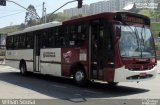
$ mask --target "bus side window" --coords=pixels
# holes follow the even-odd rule
[[[69,46],[75,46],[75,36],[76,38],[75,33],[75,26],[73,25],[68,28],[70,28],[68,36],[69,36]]]
[[[41,42],[41,48],[49,48],[49,43],[48,38],[49,34],[48,36],[48,30],[46,29],[47,30],[42,30],[38,33],[40,41],[39,40],[39,45]]]
[[[61,26],[59,27],[55,27],[54,31],[53,35],[54,33],[54,37],[55,47],[67,47],[68,45],[67,39],[67,35],[68,31],[66,26],[62,26],[64,27]]]
[[[39,43],[39,47],[41,48],[44,48],[43,41],[44,40],[43,37],[43,33],[40,31],[42,30],[36,32],[36,35],[37,33],[39,40],[38,38],[39,42],[38,40]]]
[[[72,46],[81,46],[85,40],[86,38],[87,32],[87,28],[85,24],[80,24],[78,25],[72,25],[71,27],[71,31],[69,35],[69,45]]]
[[[8,36],[6,40],[6,44],[7,42],[6,47],[8,49],[13,49],[13,36]]]
[[[61,26],[60,28],[59,26],[59,31],[60,43],[61,47],[66,47],[67,46],[67,42],[66,37],[67,30],[66,26]]]
[[[48,47],[53,48],[51,47],[55,47],[55,28],[50,28],[48,31],[48,36],[49,34],[48,39]]]
[[[18,42],[18,48],[21,49],[25,48],[25,34],[21,34]]]
[[[34,42],[33,44],[34,40],[32,33],[33,34],[32,32],[29,33],[27,33],[26,36],[26,42],[25,47],[29,49],[33,49],[33,48]]]
[[[78,45],[82,45],[86,39],[87,35],[86,37],[87,33],[87,26],[84,24],[82,24],[78,26],[78,38],[77,36],[78,41]]]
[[[13,44],[15,49],[18,49],[18,47],[19,35],[15,35],[13,38]]]
[[[61,43],[60,40],[59,31],[59,27],[55,27],[55,34],[54,32],[55,36],[55,47],[60,47]]]

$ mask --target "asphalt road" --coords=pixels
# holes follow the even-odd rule
[[[110,87],[105,83],[90,83],[87,87],[81,88],[74,85],[73,80],[70,79],[54,77],[41,75],[32,75],[25,77],[20,75],[18,70],[15,69],[7,66],[1,65],[0,66],[0,99],[43,99],[36,102],[39,105],[43,105],[48,101],[44,99],[53,99],[48,102],[52,105],[73,105],[71,104],[86,105],[135,105],[137,103],[142,103],[142,99],[160,99],[160,74],[157,75],[157,78],[149,81],[145,81],[138,83],[133,82],[131,83],[119,83],[119,85],[115,87]],[[160,105],[160,102],[159,103],[155,105]],[[2,104],[0,101],[0,105]]]

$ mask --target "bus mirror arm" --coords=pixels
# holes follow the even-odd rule
[[[121,35],[121,27],[116,27],[116,31],[118,39],[120,39]]]
[[[117,43],[119,41],[120,37],[118,36],[116,36],[115,39],[115,43]]]

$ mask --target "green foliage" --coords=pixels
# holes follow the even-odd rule
[[[26,25],[22,23],[23,24],[18,25],[5,27],[0,29],[0,33],[3,34],[11,33],[17,31],[23,30],[26,26]],[[51,21],[58,21],[62,22],[62,21],[70,19],[69,16],[61,12],[60,12],[56,14],[53,14],[51,17]],[[37,25],[38,24],[42,24],[42,21],[41,21],[34,23],[34,21],[32,21],[30,25],[29,23],[28,26]],[[48,14],[47,17],[48,19],[48,16],[51,14]]]
[[[138,13],[146,16],[150,17],[152,21],[158,21],[158,17],[160,17],[160,12],[155,10],[154,12],[154,10],[144,9],[140,9]],[[154,37],[158,37],[158,36],[160,32],[160,22],[152,22],[151,25],[151,30]]]
[[[47,14],[47,21],[60,21],[61,22],[69,19],[69,16],[61,12],[58,13],[56,14],[54,14],[50,17],[50,14]],[[50,18],[50,19],[49,19]]]
[[[79,15],[71,17],[71,19],[76,19],[84,16],[81,14],[79,14]]]
[[[10,26],[3,28],[0,29],[0,33],[4,34],[13,32],[23,30],[26,26],[26,25],[22,23],[21,25]],[[67,15],[61,12],[58,13],[54,14],[51,16],[50,22],[51,21],[59,21],[63,22],[62,21],[70,19],[70,17]],[[160,29],[160,23],[156,22],[152,22],[154,23],[151,23],[151,29],[154,36],[155,37],[157,37],[159,35]],[[155,12],[147,9],[140,9],[138,10],[139,12],[137,13],[150,17],[151,19],[151,20],[155,18],[154,15],[155,17]],[[80,15],[79,16],[71,17],[72,20],[73,19],[80,17],[83,17]],[[36,24],[42,24],[42,21],[38,21],[40,22]],[[48,19],[48,18],[50,14],[47,14],[47,21]],[[156,14],[157,16],[159,15],[157,14]]]
[[[5,50],[4,49],[0,49],[0,55],[1,57],[5,56]]]
[[[18,25],[14,25],[16,26],[11,26],[5,27],[0,29],[0,33],[3,34],[11,33],[12,32],[19,31],[20,30],[20,26]]]
[[[36,16],[37,13],[35,7],[33,5],[29,5],[27,9],[29,11],[26,12],[25,21],[28,26],[31,26],[36,25],[37,19],[37,14]]]
[[[138,12],[138,14],[140,14],[150,17],[151,20],[155,22],[160,22],[160,10],[158,9],[153,10],[149,9],[139,9]]]
[[[146,16],[151,17],[151,14],[149,10],[147,9],[140,9],[138,13],[139,14],[145,15]]]
[[[160,42],[156,43],[155,42],[156,50],[160,51]]]
[[[156,22],[155,23],[151,23],[151,30],[154,37],[158,37],[158,36],[160,32],[160,23]]]

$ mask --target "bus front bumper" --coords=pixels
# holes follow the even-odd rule
[[[141,81],[148,80],[155,78],[157,74],[157,68],[156,70],[157,66],[155,66],[155,67],[149,70],[139,71],[133,71],[126,69],[124,68],[126,67],[120,67],[122,68],[115,69],[114,82],[137,82]]]

